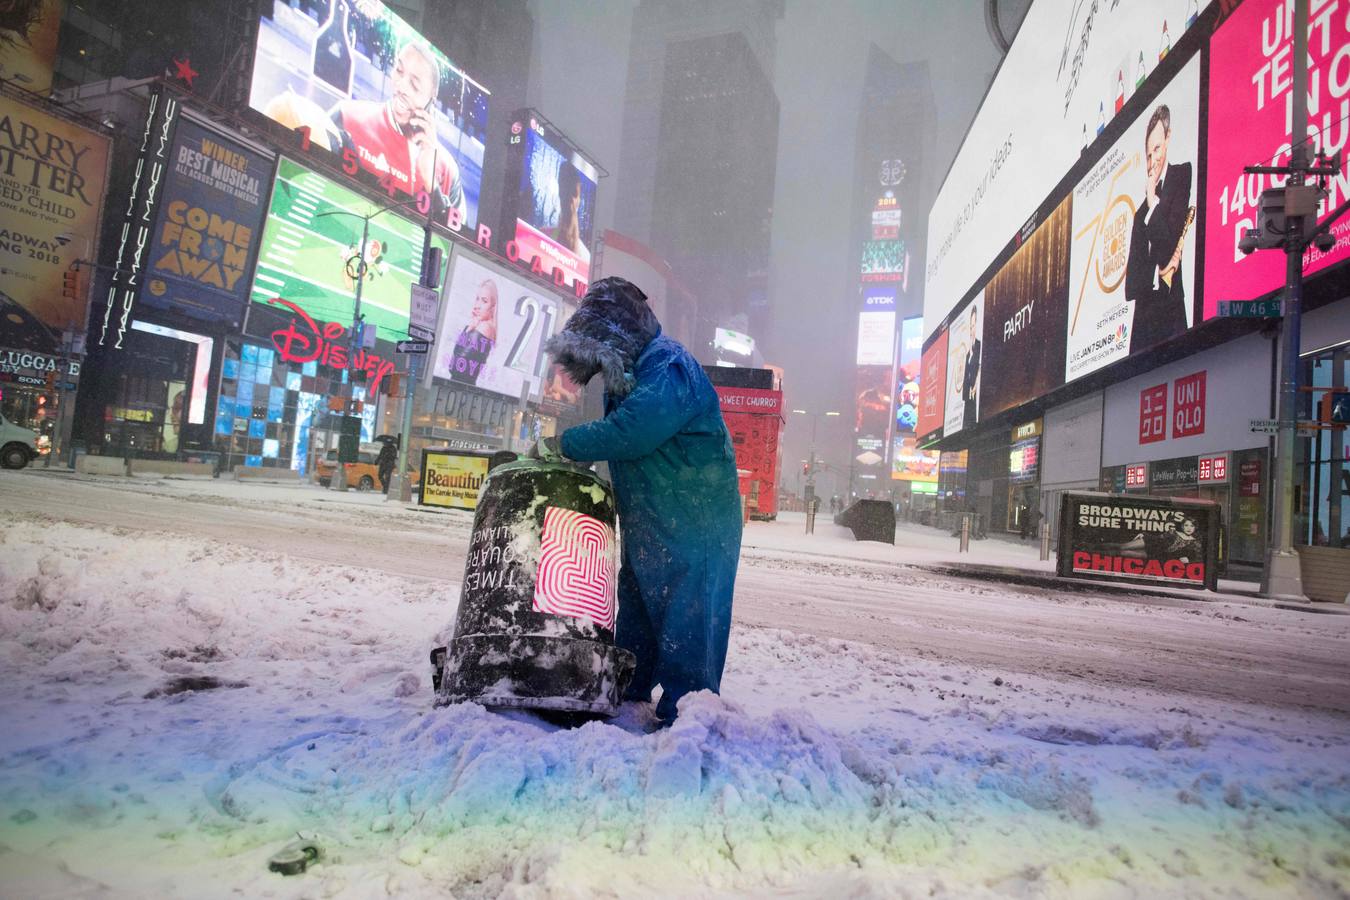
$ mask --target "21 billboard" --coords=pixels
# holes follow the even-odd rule
[[[1210,41],[1206,211],[1204,319],[1215,317],[1219,300],[1252,299],[1282,286],[1285,274],[1284,253],[1259,252],[1244,256],[1237,247],[1245,229],[1256,227],[1256,210],[1261,191],[1284,183],[1276,176],[1243,173],[1245,165],[1288,165],[1290,154],[1293,6],[1283,0],[1246,0],[1222,24]],[[1341,149],[1341,174],[1328,182],[1329,195],[1320,209],[1321,215],[1343,203],[1350,192],[1350,157],[1345,154],[1346,135],[1350,122],[1350,18],[1334,3],[1314,3],[1309,25],[1309,151]],[[1337,242],[1328,254],[1310,247],[1305,256],[1304,272],[1309,275],[1350,258],[1350,219],[1343,218],[1330,230]]]
[[[1076,186],[1073,195],[1073,245],[1070,262],[1068,323],[1064,377],[1067,383],[1183,334],[1193,324],[1198,141],[1200,60],[1198,56],[1185,66]]]
[[[508,173],[508,197],[514,192],[514,221],[508,223],[508,233],[513,233],[523,259],[537,257],[541,260],[544,276],[554,280],[554,269],[562,269],[567,282],[589,282],[597,174],[594,166],[578,153],[569,149],[561,136],[551,134],[537,117],[523,111],[511,127],[510,146],[516,150],[511,159],[519,161],[519,172]]]
[[[149,278],[140,296],[146,305],[177,309],[193,317],[239,324],[248,298],[250,272],[264,216],[264,196],[272,175],[272,160],[191,120],[180,117],[148,255]]]
[[[474,257],[462,249],[456,249],[441,305],[442,313],[432,371],[434,377],[518,398],[528,386],[529,395],[538,399],[546,376],[550,375],[551,360],[542,351],[542,344],[562,327],[561,315],[564,311],[556,298]],[[558,386],[566,392],[566,384]]]
[[[367,328],[375,327],[379,338],[394,342],[407,337],[412,285],[420,278],[424,228],[383,209],[331,180],[283,157],[279,165],[260,245],[252,293],[253,302],[264,304],[276,297],[302,306],[317,320],[346,324],[354,320],[356,284],[361,283],[361,313]],[[364,219],[370,217],[363,263],[361,254]],[[433,243],[448,256],[449,246],[445,238],[433,237]]]
[[[302,131],[311,143],[341,156],[347,174],[367,173],[394,194],[426,201],[434,218],[453,229],[477,225],[490,92],[452,64],[448,58],[379,0],[333,0],[299,3],[275,0],[261,17],[252,73],[250,107],[285,127]]]

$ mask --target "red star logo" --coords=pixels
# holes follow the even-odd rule
[[[190,62],[190,57],[181,60],[175,59],[173,60],[176,70],[174,77],[183,80],[191,89],[194,79],[200,74],[192,68]]]

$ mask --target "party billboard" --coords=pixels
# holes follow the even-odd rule
[[[558,281],[553,270],[562,269],[562,283],[589,283],[597,172],[593,164],[572,148],[566,138],[548,128],[540,118],[524,109],[512,123],[508,140],[511,156],[508,166],[507,205],[507,233],[513,234],[522,258],[540,258],[544,276]]]
[[[975,425],[979,421],[980,393],[983,381],[981,371],[983,358],[984,312],[984,293],[980,292],[955,318],[947,331],[947,354],[943,428],[945,436],[951,436]]]
[[[252,74],[250,107],[285,127],[300,130],[309,143],[338,155],[347,174],[365,173],[395,195],[418,199],[439,222],[455,230],[477,224],[488,117],[489,92],[458,68],[439,50],[378,0],[308,0],[302,3],[275,0],[265,8],[260,21]]]
[[[1254,228],[1260,192],[1283,183],[1277,176],[1244,173],[1245,165],[1281,166],[1289,163],[1292,35],[1292,5],[1284,0],[1245,0],[1220,26],[1210,41],[1206,210],[1204,319],[1215,317],[1219,300],[1252,299],[1282,286],[1286,270],[1283,252],[1241,253],[1237,244],[1246,229]],[[1321,215],[1345,202],[1350,194],[1350,156],[1344,152],[1350,117],[1350,19],[1333,4],[1313,4],[1309,35],[1309,151],[1341,149],[1341,171],[1327,183],[1329,193],[1320,210]],[[1342,218],[1330,231],[1337,241],[1329,253],[1310,248],[1305,255],[1304,272],[1309,275],[1350,258],[1350,218]]]
[[[1067,383],[1183,334],[1193,323],[1195,252],[1194,224],[1197,200],[1200,58],[1196,56],[1146,108],[1074,189],[1072,200],[1073,241],[1069,279],[1069,309],[1064,377]]]
[[[556,298],[458,248],[452,261],[441,306],[441,319],[432,371],[435,378],[476,387],[518,399],[527,388],[530,397],[538,398],[546,376],[550,374],[551,361],[542,351],[542,345],[561,328],[563,308]]]
[[[27,0],[23,2],[0,3],[0,79],[12,82],[27,91],[37,94],[45,94],[50,91],[64,5],[63,0]]]
[[[280,160],[261,240],[251,300],[264,304],[276,297],[301,305],[317,320],[348,324],[354,319],[356,288],[361,285],[360,307],[366,328],[374,327],[380,339],[391,341],[406,339],[412,286],[420,277],[425,230],[353,192],[291,160]],[[445,238],[431,238],[447,256],[450,248]],[[369,215],[368,226],[362,257],[363,225]]]
[[[65,279],[73,262],[94,260],[108,170],[109,140],[101,135],[17,101],[8,95],[0,95],[0,265],[5,273],[0,282],[0,345],[49,353],[58,351],[53,335],[69,327],[82,331],[86,324],[88,266],[78,268],[75,290],[64,290]]]
[[[939,328],[984,271],[1096,139],[1126,107],[1195,22],[1204,3],[1193,0],[1132,0],[1128,3],[1075,0],[1038,0],[1032,3],[933,204],[928,223],[924,318],[931,332]]]
[[[1071,201],[1066,197],[987,283],[984,291],[985,315],[987,319],[983,358],[984,390],[980,400],[980,416],[986,418],[1041,396],[1062,384],[1068,295]]]
[[[190,119],[179,118],[167,172],[162,183],[158,219],[151,233],[147,280],[140,298],[146,305],[179,310],[197,318],[224,321],[237,325],[242,319],[250,285],[246,275],[251,269],[265,212],[264,202],[273,167],[273,160]]]

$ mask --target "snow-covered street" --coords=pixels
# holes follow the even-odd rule
[[[954,538],[903,527],[894,546],[860,543],[822,519],[812,536],[792,517],[747,528],[723,696],[691,696],[671,730],[644,735],[644,709],[628,706],[616,722],[561,731],[525,714],[495,715],[471,704],[433,710],[426,653],[453,624],[471,516],[409,510],[375,496],[226,482],[91,480],[32,471],[0,473],[0,678],[0,879],[6,896],[728,896],[1350,896],[1350,617],[1273,609],[1253,599],[1205,600],[1007,585],[933,570],[958,561]],[[318,833],[325,857],[304,876],[268,873],[267,859],[301,831]],[[972,561],[1048,571],[1031,547],[984,540]]]

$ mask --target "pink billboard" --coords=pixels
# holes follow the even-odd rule
[[[1218,300],[1251,299],[1281,287],[1284,274],[1284,253],[1262,250],[1245,257],[1236,246],[1244,230],[1255,226],[1256,206],[1261,190],[1283,184],[1278,177],[1244,174],[1246,164],[1285,165],[1290,155],[1293,4],[1279,0],[1246,0],[1221,24],[1211,41],[1210,54],[1205,256],[1204,319],[1215,317]],[[1309,150],[1345,151],[1350,127],[1350,20],[1335,2],[1312,3],[1309,39]],[[1350,219],[1342,219],[1331,231],[1338,241],[1329,254],[1310,249],[1305,258],[1305,273],[1311,274],[1350,257]],[[1350,170],[1343,161],[1342,171],[1328,184],[1329,196],[1322,213],[1342,203],[1350,192]]]

